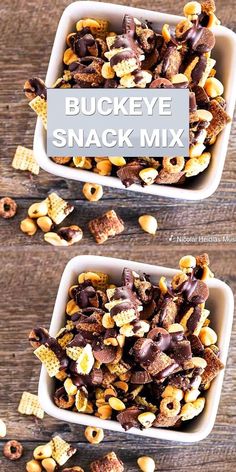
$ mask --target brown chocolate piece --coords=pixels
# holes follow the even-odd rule
[[[91,56],[86,56],[81,59],[77,64],[76,68],[71,71],[74,78],[79,86],[83,88],[92,87],[99,87],[104,81],[104,79],[101,72],[104,61],[100,58],[98,58]]]
[[[174,75],[178,74],[182,61],[182,58],[180,53],[177,49],[176,47],[171,46],[170,48],[169,46],[164,56],[162,64],[162,75],[168,79],[171,79]]]
[[[117,172],[117,176],[119,177],[123,184],[126,188],[133,184],[141,183],[141,180],[139,176],[139,172],[143,169],[143,167],[140,163],[136,161],[136,162],[129,163],[124,166],[120,167],[120,168]]]
[[[135,32],[135,24],[134,19],[131,15],[125,14],[123,20],[122,27],[122,31],[123,33],[128,35],[132,37],[134,36]]]
[[[208,348],[206,348],[204,352],[204,359],[206,360],[207,364],[207,365],[202,375],[202,384],[201,384],[203,387],[214,379],[218,374],[220,370],[224,368],[223,364],[220,360],[215,354],[212,349]]]
[[[209,295],[209,289],[205,282],[204,282],[200,280],[196,280],[194,285],[193,290],[188,291],[186,292],[187,298],[188,301],[192,303],[197,304],[203,303],[208,299]]]
[[[197,104],[199,108],[204,108],[208,105],[209,101],[209,98],[203,87],[202,87],[198,85],[194,85],[192,88],[192,92],[196,93],[195,94]]]
[[[161,184],[169,184],[180,183],[181,180],[184,176],[184,172],[172,173],[170,173],[163,169],[162,168],[155,180],[156,183]]]
[[[140,362],[141,367],[147,371],[150,375],[155,376],[169,366],[175,362],[172,359],[164,353],[159,350],[157,344],[149,338],[142,338],[135,342],[134,349],[133,347],[136,362]]]
[[[202,309],[198,306],[196,306],[188,319],[187,322],[186,327],[187,325],[188,332],[193,333],[197,327],[199,322],[201,318]]]
[[[103,346],[99,349],[95,349],[93,350],[93,354],[96,360],[104,364],[108,364],[112,363],[115,359],[116,358],[117,348],[113,346],[111,346],[101,345]]]
[[[168,328],[168,326],[174,323],[177,313],[178,309],[176,303],[171,299],[165,299],[161,307],[159,319],[159,321],[162,325],[164,328]]]
[[[192,334],[188,336],[188,340],[190,341],[191,347],[192,352],[193,356],[197,356],[202,355],[203,351],[204,351],[204,347],[200,340],[198,336]]]
[[[132,406],[123,411],[117,415],[117,419],[120,423],[121,424],[125,431],[127,431],[133,427],[140,427],[140,423],[138,421],[138,415],[144,411],[142,409],[135,406]]]
[[[167,79],[160,77],[152,81],[149,88],[162,88],[166,89],[170,88],[174,88],[173,84]]]
[[[168,417],[160,413],[159,413],[156,418],[152,426],[155,427],[165,427],[171,427],[176,426],[177,422],[178,424],[180,419],[181,421],[181,416],[179,415],[173,416],[175,417]]]
[[[207,28],[203,27],[204,28],[198,28],[191,44],[194,51],[201,54],[206,53],[212,50],[215,44],[215,37],[211,30]]]
[[[144,385],[142,384],[150,383],[152,380],[151,376],[147,372],[143,370],[144,371],[137,371],[132,374],[130,380],[131,383],[133,384]]]
[[[192,355],[191,346],[190,342],[187,340],[181,340],[173,345],[172,355],[177,364],[181,365],[184,364],[185,361],[191,359]]]
[[[223,130],[227,123],[231,121],[230,117],[229,116],[224,110],[217,100],[211,100],[208,107],[208,110],[212,113],[213,117],[207,129],[207,140],[210,144],[212,140],[214,140],[217,135]]]
[[[90,471],[93,472],[123,472],[124,470],[123,464],[121,460],[118,458],[114,452],[110,452],[102,458],[91,463],[90,466]]]
[[[102,314],[100,313],[94,312],[93,314],[89,316],[83,315],[80,317],[79,321],[76,325],[76,329],[83,332],[83,336],[84,336],[84,332],[92,333],[93,335],[97,335],[101,334],[103,330],[102,321]]]
[[[171,337],[169,333],[163,328],[159,327],[155,327],[148,333],[147,338],[151,338],[157,345],[160,351],[164,351],[168,349],[170,345],[171,339]]]
[[[42,98],[46,99],[47,97],[47,89],[42,79],[35,77],[33,77],[25,82],[24,87],[24,92],[26,96],[29,100],[33,100],[36,96],[40,96]]]
[[[138,37],[138,40],[142,49],[144,52],[149,54],[150,53],[154,50],[156,43],[156,35],[154,31],[152,29],[148,28],[136,28],[136,32]]]
[[[117,215],[114,210],[110,210],[103,215],[89,222],[89,229],[97,243],[100,244],[104,243],[110,236],[114,236],[121,233],[124,229],[124,224],[122,220]]]
[[[138,293],[138,295],[142,303],[146,304],[152,301],[152,285],[149,281],[145,280],[143,281],[139,279],[135,279],[134,285]]]
[[[147,54],[145,59],[142,61],[141,66],[143,70],[151,70],[157,63],[159,57],[159,53],[158,53],[157,49],[154,49],[151,53]]]

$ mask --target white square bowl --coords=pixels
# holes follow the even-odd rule
[[[133,428],[126,433],[117,421],[99,419],[94,416],[60,409],[53,403],[54,380],[48,376],[46,369],[42,366],[39,384],[39,398],[41,405],[49,415],[66,422],[98,427],[128,434],[133,434],[160,439],[185,442],[196,442],[206,438],[213,428],[219,403],[223,381],[224,371],[220,372],[213,382],[210,388],[206,393],[206,405],[201,415],[179,430],[159,428],[151,428],[143,431]],[[78,273],[86,271],[101,271],[110,275],[111,282],[120,283],[123,268],[127,267],[139,273],[145,273],[151,275],[151,280],[157,282],[162,274],[169,279],[175,274],[177,270],[125,260],[89,255],[87,256],[78,256],[71,259],[66,266],[61,279],[49,330],[51,336],[55,336],[58,331],[65,325],[65,307],[68,300],[68,293],[69,287],[77,282]],[[233,316],[234,301],[231,289],[224,283],[217,279],[211,279],[208,283],[210,294],[206,306],[211,312],[210,318],[212,325],[218,335],[218,343],[220,350],[220,359],[225,365],[227,359]]]
[[[77,1],[67,7],[61,17],[56,34],[46,77],[46,84],[49,88],[62,73],[62,59],[65,48],[65,39],[68,33],[75,29],[75,24],[80,18],[88,16],[109,19],[112,29],[120,31],[123,17],[126,13],[142,19],[151,21],[154,27],[165,24],[176,25],[182,17],[152,11],[119,5],[89,1]],[[188,182],[184,188],[172,185],[154,185],[143,187],[139,185],[132,185],[128,190],[165,197],[192,200],[200,200],[208,197],[214,193],[220,182],[226,157],[231,125],[230,122],[219,136],[216,142],[212,147],[212,157],[210,165],[206,171],[195,178],[192,182]],[[224,96],[226,100],[228,113],[232,118],[236,99],[236,34],[221,25],[213,28],[216,39],[216,44],[212,55],[216,59],[217,77],[223,82],[225,89]],[[36,158],[41,168],[50,173],[61,177],[84,182],[98,183],[102,185],[122,189],[126,189],[118,177],[101,176],[93,172],[57,164],[48,157],[46,151],[46,132],[39,118],[35,127],[34,150]]]

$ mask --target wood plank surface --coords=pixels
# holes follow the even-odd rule
[[[197,444],[189,445],[140,438],[130,435],[105,432],[105,441],[98,446],[90,446],[85,440],[82,427],[61,422],[47,416],[43,421],[18,415],[17,408],[21,393],[25,390],[36,393],[40,367],[27,340],[28,333],[31,327],[40,324],[48,327],[61,274],[67,261],[76,254],[92,254],[117,257],[175,267],[182,254],[206,251],[210,254],[212,270],[236,292],[235,259],[236,233],[235,209],[236,195],[236,152],[236,126],[233,122],[227,158],[220,187],[212,197],[202,202],[189,202],[155,198],[136,193],[105,188],[103,199],[94,205],[85,201],[81,192],[82,184],[58,178],[41,171],[39,176],[30,177],[26,172],[13,171],[11,161],[17,145],[32,146],[35,119],[22,93],[23,84],[26,78],[35,75],[44,77],[57,24],[63,10],[70,2],[66,0],[5,0],[0,6],[1,39],[0,50],[1,85],[0,90],[0,116],[2,125],[0,139],[0,196],[9,195],[16,199],[18,206],[17,216],[11,220],[0,220],[0,282],[1,286],[0,321],[0,354],[1,376],[0,399],[0,417],[6,421],[8,429],[7,439],[15,438],[23,442],[25,453],[21,460],[16,463],[7,461],[2,455],[3,440],[0,447],[0,472],[25,471],[25,462],[31,458],[34,447],[49,440],[54,433],[59,433],[62,437],[78,446],[78,455],[69,461],[68,466],[79,464],[87,471],[90,460],[112,450],[116,451],[124,461],[128,472],[137,471],[136,459],[141,454],[150,454],[155,458],[158,471],[185,471],[230,472],[235,470],[236,464],[235,424],[236,414],[236,326],[234,325],[221,400],[215,427],[207,439]],[[54,248],[44,243],[41,231],[31,238],[20,232],[19,223],[25,216],[31,202],[45,198],[53,189],[75,205],[75,210],[66,221],[83,227],[84,237],[81,243],[69,248]],[[101,246],[95,244],[87,228],[88,220],[113,207],[125,222],[125,232]],[[183,6],[183,1],[139,0],[130,0],[129,5],[178,14]],[[217,4],[217,12],[223,23],[231,29],[236,30],[236,20],[233,0],[220,0]],[[160,226],[155,238],[142,232],[137,225],[138,215],[149,212],[157,217]]]

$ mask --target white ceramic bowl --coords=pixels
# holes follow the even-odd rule
[[[119,5],[88,1],[78,1],[69,5],[65,10],[60,20],[55,38],[46,78],[46,85],[50,87],[62,73],[62,59],[65,48],[65,39],[67,34],[75,29],[75,23],[82,17],[90,17],[105,18],[110,21],[112,30],[120,31],[123,15],[127,13],[142,19],[151,21],[154,26],[166,24],[175,25],[182,17]],[[212,159],[210,165],[206,171],[198,176],[184,187],[161,185],[154,185],[143,187],[139,185],[132,185],[128,190],[166,197],[191,200],[200,200],[208,197],[214,193],[220,183],[227,151],[231,125],[229,123],[218,138],[216,144],[212,146]],[[216,60],[217,76],[223,83],[225,87],[224,97],[227,103],[227,111],[232,118],[234,109],[236,96],[236,35],[230,30],[222,26],[218,26],[213,29],[216,39],[216,44],[212,55]],[[102,185],[121,189],[125,188],[117,177],[100,176],[90,171],[82,170],[56,164],[46,154],[46,133],[39,118],[36,125],[34,141],[34,151],[40,167],[48,172],[61,177],[85,182],[98,183]]]
[[[90,255],[88,256],[78,256],[71,259],[66,266],[62,276],[57,296],[49,332],[53,337],[65,325],[65,307],[68,300],[68,290],[71,285],[75,284],[79,273],[90,270],[108,273],[112,283],[120,283],[123,268],[127,267],[139,273],[145,273],[150,275],[152,280],[157,282],[162,274],[169,279],[177,272],[173,269],[124,260]],[[147,437],[184,442],[195,442],[206,438],[213,428],[219,403],[224,374],[222,370],[212,383],[211,387],[206,393],[206,404],[202,414],[179,430],[158,428],[153,428],[142,431],[134,427],[125,434],[130,433]],[[226,363],[232,325],[234,304],[232,291],[226,284],[217,279],[212,279],[208,282],[210,294],[206,307],[212,311],[210,317],[213,329],[218,333],[218,343],[220,350],[220,358],[222,362]],[[60,409],[54,404],[52,397],[54,390],[54,380],[48,376],[46,369],[42,367],[39,384],[39,400],[46,413],[65,422],[94,426],[125,433],[120,424],[115,421],[100,419],[94,416]]]

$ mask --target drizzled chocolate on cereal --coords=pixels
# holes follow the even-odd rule
[[[65,325],[53,339],[44,328],[39,327],[31,331],[29,339],[35,350],[35,354],[45,366],[50,376],[55,378],[54,402],[60,408],[91,414],[103,419],[117,419],[126,431],[134,426],[141,429],[152,427],[179,427],[183,421],[190,420],[201,413],[205,404],[205,390],[209,389],[211,382],[223,367],[219,357],[219,349],[217,345],[217,335],[210,325],[209,310],[205,307],[209,294],[207,278],[212,276],[207,253],[197,257],[185,256],[180,261],[180,269],[169,282],[163,276],[156,283],[146,274],[140,275],[128,268],[123,269],[122,279],[119,285],[111,284],[108,274],[97,272],[85,272],[78,275],[78,282],[69,289],[69,299],[66,306]]]
[[[215,14],[214,0],[205,0],[201,2],[191,1],[184,6],[184,18],[174,27],[165,24],[160,28],[127,15],[124,16],[121,35],[109,29],[108,20],[87,18],[77,21],[75,30],[65,38],[67,47],[63,57],[63,73],[52,86],[58,88],[189,88],[189,133],[190,143],[189,156],[163,157],[139,157],[135,158],[115,157],[93,157],[55,158],[57,163],[74,167],[89,169],[102,175],[117,175],[126,188],[135,183],[143,185],[160,184],[184,185],[185,181],[201,173],[209,166],[211,159],[210,145],[214,144],[218,135],[230,120],[226,110],[226,103],[223,97],[224,86],[216,77],[216,61],[211,56],[215,43],[215,38],[211,27],[220,23]],[[25,83],[25,94],[31,101],[36,95],[46,100],[46,89],[40,79],[34,78]],[[155,172],[155,179],[143,179],[141,172],[144,168]]]

